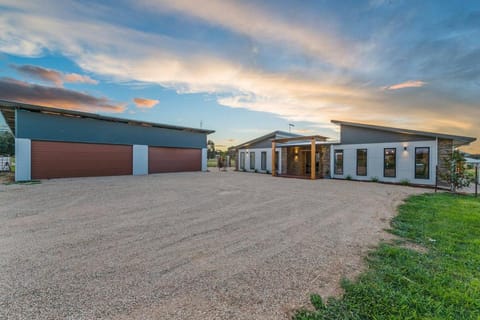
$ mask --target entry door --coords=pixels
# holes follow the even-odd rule
[[[304,158],[305,175],[310,175],[311,173],[311,151],[305,151]],[[320,151],[317,151],[315,155],[316,161],[316,174],[319,175],[320,171],[320,161],[321,155]]]

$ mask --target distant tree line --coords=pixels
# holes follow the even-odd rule
[[[2,131],[4,132],[0,132],[0,155],[14,155],[15,150],[14,138],[12,134],[8,131]]]

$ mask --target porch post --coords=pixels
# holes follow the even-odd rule
[[[276,142],[272,141],[272,158],[271,156],[272,161],[271,166],[272,164],[272,176],[276,176],[276,171],[275,167],[276,159]]]
[[[316,179],[316,139],[314,138],[312,138],[311,143],[311,178],[312,180]]]

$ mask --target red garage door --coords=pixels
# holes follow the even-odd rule
[[[149,147],[149,173],[173,172],[188,171],[201,171],[201,149],[166,148],[162,147]]]
[[[71,177],[103,176],[120,175],[132,175],[132,146],[120,145],[96,144],[60,142],[32,141],[31,148],[31,159],[32,179],[41,179]]]

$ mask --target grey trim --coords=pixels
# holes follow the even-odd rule
[[[437,133],[406,129],[405,129],[358,123],[334,120],[330,122],[341,126],[341,143],[344,144],[367,143],[384,142],[413,141],[427,137],[433,140],[437,138],[453,140],[456,146],[465,145],[475,141],[476,137],[470,137]],[[379,131],[384,133],[372,134],[378,136],[387,132],[399,134],[400,139],[410,139],[408,140],[398,140],[394,141],[390,140],[386,140],[377,141],[378,137],[371,138],[372,142],[361,140],[363,138],[368,138],[364,136],[355,138],[348,134],[344,137],[344,131],[346,127],[351,128],[357,128],[370,129],[370,135],[372,131]],[[357,142],[348,142],[343,140],[344,138],[347,140],[355,141]]]

